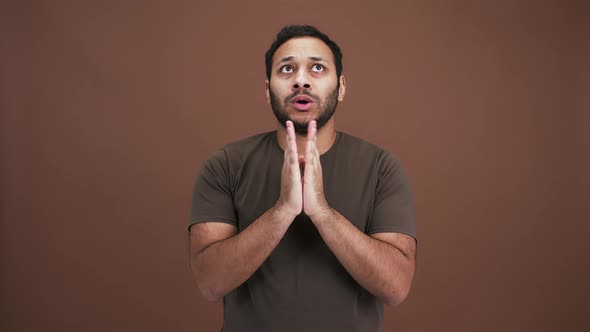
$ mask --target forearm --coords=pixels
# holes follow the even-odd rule
[[[214,243],[197,255],[192,264],[199,286],[205,297],[211,300],[218,300],[243,283],[256,271],[272,252],[284,235],[293,219],[275,206],[268,210],[243,231],[230,238]]]
[[[368,291],[390,305],[396,305],[403,301],[409,292],[414,271],[413,257],[408,256],[398,248],[390,244],[367,235],[360,231],[349,221],[334,209],[328,208],[325,213],[312,219],[324,241],[345,268],[358,283]]]

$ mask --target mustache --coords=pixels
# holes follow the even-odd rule
[[[291,100],[297,96],[301,95],[305,95],[311,98],[317,103],[319,103],[320,100],[318,96],[312,94],[305,90],[299,90],[301,91],[296,91],[290,95],[285,98],[285,103],[287,103]]]

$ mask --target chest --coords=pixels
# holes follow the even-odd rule
[[[328,204],[344,216],[360,230],[364,231],[373,207],[374,196],[377,180],[375,172],[369,163],[339,163],[335,160],[322,160],[322,166],[324,193]],[[236,174],[236,185],[234,193],[234,206],[239,219],[239,231],[244,229],[275,204],[279,197],[281,182],[282,158],[272,161],[267,159],[266,162],[245,162]]]

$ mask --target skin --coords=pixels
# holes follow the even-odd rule
[[[338,101],[343,101],[346,91],[346,81],[344,76],[337,77],[333,55],[329,47],[317,38],[303,37],[289,40],[278,48],[273,57],[273,65],[271,69],[271,81],[265,80],[265,86],[267,101],[270,105],[270,89],[281,101],[296,91],[304,90],[324,100],[337,86],[340,79],[340,86],[338,90]],[[334,115],[317,133],[317,143],[320,154],[325,153],[332,145],[336,139],[335,119]],[[296,123],[307,124],[312,120],[317,119],[321,110],[316,102],[308,111],[304,112],[298,110],[290,104],[284,105],[284,111],[288,113],[289,119]],[[278,138],[280,146],[285,150],[287,139],[287,129],[282,123],[277,123]],[[304,133],[296,134],[297,150],[304,152],[307,138]],[[324,61],[315,61],[309,57],[320,58]],[[289,61],[280,61],[289,57],[294,57]],[[316,65],[320,65],[323,69],[319,71]],[[285,66],[292,68],[288,71]]]
[[[280,196],[275,205],[240,233],[235,227],[226,223],[208,222],[192,225],[190,233],[190,254],[191,268],[198,286],[207,300],[219,300],[246,281],[260,266],[273,251],[297,215],[303,212],[309,216],[325,242],[343,266],[360,285],[389,305],[398,305],[408,296],[414,274],[416,243],[411,236],[398,233],[377,233],[369,236],[360,231],[349,221],[328,204],[324,195],[322,169],[319,157],[333,145],[336,135],[333,117],[318,131],[315,120],[322,110],[315,105],[306,112],[299,111],[291,105],[283,105],[290,119],[284,126],[277,125],[279,143],[284,151]],[[305,37],[292,39],[282,45],[274,55],[271,82],[265,82],[267,97],[270,102],[270,89],[281,100],[298,90],[306,89],[322,100],[337,86],[334,61],[330,50],[320,39]],[[307,134],[296,134],[293,121],[307,125]],[[341,75],[338,99],[342,101],[346,89],[345,78]],[[325,59],[320,63],[326,70],[318,73],[317,61],[312,61],[311,57]],[[289,63],[281,62],[285,57],[291,57]],[[284,65],[290,65],[296,70],[285,69]]]

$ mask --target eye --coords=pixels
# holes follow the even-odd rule
[[[293,72],[293,68],[289,65],[285,65],[280,68],[280,71],[283,73],[289,73]]]
[[[312,71],[319,72],[323,71],[324,69],[323,65],[319,64],[314,64],[312,67]]]

